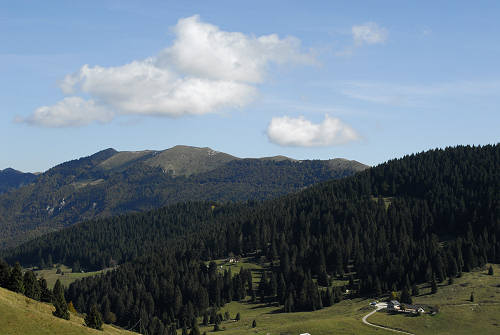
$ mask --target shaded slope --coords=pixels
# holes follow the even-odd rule
[[[29,173],[25,173],[15,170],[11,168],[7,168],[0,171],[0,194],[4,193],[10,190],[18,188],[31,183],[35,181],[37,177],[35,174]]]

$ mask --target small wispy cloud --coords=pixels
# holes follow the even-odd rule
[[[76,72],[65,77],[60,84],[61,90],[68,96],[55,104],[38,108],[29,117],[17,119],[21,122],[47,127],[82,126],[94,121],[107,122],[117,115],[154,115],[172,117],[213,113],[226,109],[240,108],[252,101],[257,94],[257,85],[265,81],[269,66],[273,64],[312,64],[316,61],[311,54],[302,52],[299,39],[292,37],[280,38],[277,34],[264,35],[258,37],[237,32],[222,31],[217,26],[203,22],[196,16],[180,19],[173,30],[175,36],[173,44],[154,56],[115,67],[108,67],[84,65]]]
[[[472,97],[500,96],[500,81],[462,81],[414,85],[379,82],[350,81],[334,83],[334,89],[343,95],[353,99],[374,103],[397,106],[417,106],[425,104],[432,99],[438,99],[442,101],[448,99],[455,101]]]
[[[298,147],[322,147],[343,144],[357,140],[360,138],[355,130],[341,121],[340,119],[331,117],[326,115],[322,123],[314,123],[306,119],[302,116],[295,118],[286,116],[282,117],[273,117],[267,129],[267,135],[270,142],[283,146]]]
[[[348,57],[353,55],[356,48],[359,48],[365,45],[370,45],[383,44],[387,41],[388,37],[388,30],[374,22],[369,22],[362,24],[358,25],[354,25],[351,27],[352,45],[346,47],[336,52],[335,55],[341,57]]]
[[[367,44],[368,45],[380,44],[385,43],[388,37],[388,32],[386,28],[380,27],[377,23],[373,22],[369,22],[359,25],[354,25],[351,30],[353,38],[355,45],[359,46]]]

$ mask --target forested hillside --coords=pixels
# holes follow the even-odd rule
[[[0,194],[4,193],[10,190],[18,188],[29,184],[35,181],[37,177],[35,174],[29,173],[25,173],[15,170],[11,168],[7,168],[0,171]]]
[[[208,313],[207,307],[220,305],[249,296],[259,296],[262,302],[279,302],[285,312],[318,309],[338,301],[338,297],[329,287],[333,278],[349,279],[351,294],[366,296],[397,290],[409,291],[415,283],[429,282],[434,283],[457,276],[487,262],[500,262],[500,144],[480,147],[460,146],[443,150],[434,150],[393,160],[350,177],[313,186],[299,193],[260,203],[236,204],[194,203],[169,207],[152,212],[81,224],[59,233],[50,235],[7,253],[9,261],[20,260],[25,263],[40,264],[47,255],[66,262],[79,261],[89,267],[104,266],[117,259],[124,261],[139,257],[104,275],[75,282],[67,292],[67,299],[74,301],[78,310],[84,311],[95,301],[103,312],[112,311],[119,325],[128,326],[142,319],[147,333],[174,334],[174,328],[193,326],[193,316]],[[250,285],[245,271],[233,277],[214,271],[214,265],[206,266],[206,261],[231,254],[266,258],[271,264],[257,288]]]
[[[0,248],[13,246],[37,236],[82,221],[118,215],[123,213],[144,211],[183,201],[213,200],[218,201],[237,201],[269,199],[293,192],[318,182],[351,175],[366,168],[362,163],[338,159],[326,161],[297,161],[282,158],[242,159],[205,148],[177,146],[163,151],[117,152],[111,148],[87,157],[61,164],[40,175],[35,182],[0,196]]]

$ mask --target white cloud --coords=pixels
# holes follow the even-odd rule
[[[198,15],[180,20],[173,30],[177,37],[172,47],[165,49],[158,58],[158,65],[174,64],[183,73],[204,78],[230,80],[253,83],[263,82],[267,65],[272,62],[280,64],[287,62],[311,63],[315,60],[309,55],[300,53],[300,41],[293,37],[279,38],[276,34],[266,35],[259,37],[249,36],[239,32],[226,32],[211,24],[200,22]]]
[[[92,100],[85,100],[79,97],[67,97],[52,106],[45,106],[37,108],[33,114],[27,118],[20,118],[16,121],[40,126],[51,127],[80,126],[86,125],[94,121],[107,122],[113,118],[113,113],[106,109],[99,106]]]
[[[312,147],[329,146],[348,143],[359,139],[359,136],[355,130],[341,121],[340,119],[331,117],[326,115],[322,123],[316,124],[308,120],[303,117],[293,118],[287,116],[272,118],[267,130],[267,135],[269,140],[274,143],[283,146],[308,147]]]
[[[384,43],[387,39],[388,35],[387,29],[378,26],[378,24],[373,22],[369,22],[361,25],[354,25],[351,30],[355,45],[360,46],[366,44],[371,45]]]
[[[172,45],[162,51],[156,56],[115,67],[106,67],[85,65],[76,73],[66,76],[60,84],[63,93],[76,96],[66,98],[53,106],[38,108],[33,115],[23,120],[29,123],[44,126],[79,126],[95,120],[103,122],[108,121],[116,114],[155,115],[174,117],[212,113],[228,108],[238,108],[246,105],[253,100],[257,93],[257,84],[263,82],[270,64],[296,63],[309,64],[314,62],[313,57],[300,51],[300,41],[292,37],[280,38],[274,34],[257,37],[237,32],[223,32],[216,26],[202,22],[197,15],[179,20],[173,30],[175,37]],[[85,101],[77,96],[81,94],[89,96],[91,100]],[[83,110],[89,108],[88,114]]]

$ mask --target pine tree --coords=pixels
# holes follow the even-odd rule
[[[400,300],[402,303],[412,304],[412,300],[410,295],[409,292],[408,288],[405,286],[402,291],[401,295]]]
[[[431,282],[431,292],[432,294],[436,293],[438,289],[437,284],[434,276]]]
[[[40,289],[40,301],[45,302],[52,302],[53,297],[52,296],[52,292],[48,289],[46,280],[43,277],[38,280]]]
[[[67,304],[65,300],[64,293],[64,289],[59,279],[58,279],[55,284],[53,291],[53,304],[56,309],[53,313],[54,316],[68,320],[70,319],[70,313],[69,313]]]
[[[87,327],[95,329],[101,330],[103,322],[102,317],[98,309],[96,304],[93,304],[90,309],[88,314],[85,317],[85,323]]]
[[[202,322],[204,326],[207,326],[209,323],[209,318],[208,313],[206,310],[203,316],[203,320]]]
[[[41,294],[39,284],[33,271],[27,271],[24,275],[23,281],[24,289],[24,294],[28,297],[35,300],[40,300],[40,296]]]
[[[23,293],[24,295],[24,283],[23,278],[22,269],[19,263],[17,261],[16,263],[12,270],[10,274],[8,286],[7,288],[12,291],[14,292]]]
[[[0,287],[2,287],[6,288],[8,285],[10,274],[10,267],[4,260],[0,258]]]
[[[412,296],[418,296],[419,294],[419,289],[417,285],[415,284],[413,284],[412,287]]]
[[[494,270],[491,264],[488,271],[488,275],[494,275]]]

